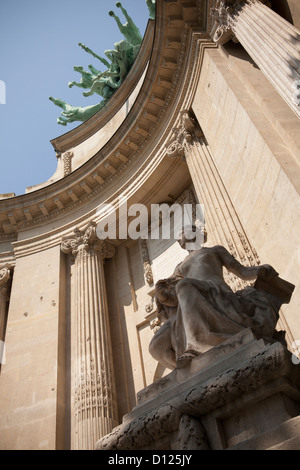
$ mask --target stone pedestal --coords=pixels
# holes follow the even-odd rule
[[[280,343],[266,344],[263,339],[257,340],[250,329],[245,330],[204,354],[192,360],[189,365],[181,369],[175,369],[169,374],[138,393],[138,405],[123,418],[123,423],[97,443],[97,450],[193,450],[242,449],[299,448],[300,410],[300,368],[293,363],[291,353]]]

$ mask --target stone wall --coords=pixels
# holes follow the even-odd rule
[[[1,374],[1,388],[0,392],[1,410],[1,422],[0,445],[1,449],[11,449],[15,448],[26,449],[41,449],[59,447],[63,445],[64,435],[60,433],[61,417],[64,412],[64,379],[65,337],[64,312],[65,308],[63,292],[65,279],[59,248],[55,247],[51,249],[34,254],[29,257],[18,258],[14,269],[8,325],[6,333],[6,354],[5,375]]]

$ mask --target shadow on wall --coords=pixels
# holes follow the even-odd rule
[[[133,373],[129,345],[129,340],[127,331],[125,314],[123,306],[119,305],[119,299],[118,290],[120,287],[116,281],[117,278],[115,262],[112,258],[105,262],[105,271],[106,285],[111,335],[113,358],[115,373],[116,389],[119,420],[135,406],[135,391]],[[131,301],[130,291],[128,293],[128,301],[127,305],[130,305]]]
[[[300,5],[299,0],[272,0],[272,9],[282,17],[299,29],[300,27]]]

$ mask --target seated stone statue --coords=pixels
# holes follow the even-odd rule
[[[289,302],[277,295],[278,290],[276,286],[274,293],[266,287],[260,288],[261,284],[271,285],[279,281],[278,274],[272,266],[266,264],[248,267],[241,265],[223,246],[206,247],[197,245],[182,262],[178,265],[170,278],[161,280],[156,283],[156,301],[158,309],[158,316],[164,323],[151,340],[149,350],[152,356],[167,368],[183,367],[193,358],[202,354],[245,328],[251,328],[257,337],[272,341],[278,333],[275,329],[279,317],[278,311],[282,303]],[[234,293],[223,279],[223,267],[243,280],[248,281],[259,279],[253,287],[247,287]],[[191,232],[195,234],[195,227],[184,229],[179,240],[180,245],[183,249],[191,239]],[[288,301],[294,288],[292,284],[279,280],[288,285]]]

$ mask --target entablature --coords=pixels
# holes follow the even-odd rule
[[[201,54],[206,47],[216,47],[209,36],[210,24],[209,6],[211,0],[197,0],[191,1],[180,0],[176,1],[158,1],[152,48],[147,44],[147,50],[152,52],[148,58],[145,53],[143,63],[144,71],[147,61],[147,72],[137,97],[128,114],[112,137],[89,160],[73,171],[65,172],[65,176],[51,184],[24,195],[0,201],[0,240],[16,240],[19,233],[28,231],[33,227],[47,225],[52,220],[62,219],[80,207],[85,206],[91,201],[105,198],[104,193],[112,200],[122,191],[122,187],[133,185],[136,178],[145,168],[151,157],[163,158],[159,148],[164,146],[164,141],[168,139],[180,109],[188,107],[191,102],[194,88],[193,81]],[[93,134],[96,128],[107,123],[112,113],[109,107],[107,114],[102,111],[77,128],[52,142],[60,153],[73,152],[75,142],[80,143],[81,139]],[[118,92],[124,102],[130,86],[131,74]],[[109,191],[111,187],[118,188],[117,192]],[[151,29],[151,25],[148,29],[148,36]],[[88,210],[86,218],[90,217]]]

